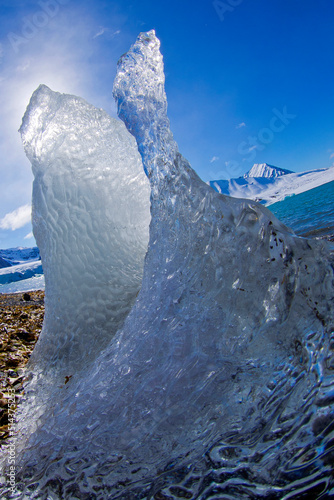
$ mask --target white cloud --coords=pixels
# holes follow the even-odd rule
[[[105,33],[107,29],[102,27],[100,27],[98,32],[93,36],[93,40],[94,39],[98,37],[101,36]]]
[[[16,72],[20,73],[20,72],[22,73],[26,71],[30,68],[30,63],[31,65],[29,58],[28,60],[24,60],[22,64],[21,64],[16,67]]]
[[[93,39],[97,38],[105,34],[109,35],[108,36],[108,38],[112,38],[116,36],[122,32],[120,30],[114,31],[116,32],[111,33],[111,30],[108,28],[100,27],[98,32],[93,36]]]
[[[210,161],[210,163],[212,163],[220,159],[218,158],[220,157],[215,156],[214,155]]]
[[[31,205],[26,204],[7,214],[0,220],[0,229],[10,229],[13,231],[22,227],[31,222]]]
[[[239,129],[246,126],[245,122],[243,122],[239,124],[236,126],[236,129]]]
[[[330,155],[330,159],[333,159],[334,157],[334,152]]]
[[[34,237],[33,232],[28,233],[25,237],[24,235],[24,239],[30,239]]]

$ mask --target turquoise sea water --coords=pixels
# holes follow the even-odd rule
[[[282,201],[271,205],[268,208],[284,223],[293,229],[296,234],[306,237],[319,237],[328,239],[334,242],[334,181],[328,183],[303,193],[286,198]]]

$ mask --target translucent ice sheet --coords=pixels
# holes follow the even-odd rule
[[[33,230],[41,254],[45,276],[46,298],[46,311],[42,334],[34,352],[31,363],[37,362],[39,369],[43,368],[43,376],[52,369],[52,378],[57,370],[69,376],[68,370],[74,373],[93,360],[109,342],[129,312],[141,285],[144,257],[148,246],[149,206],[150,190],[134,140],[121,122],[110,117],[103,110],[97,109],[79,97],[57,93],[42,85],[34,93],[25,114],[20,131],[26,154],[31,162],[34,175],[33,196]]]
[[[22,405],[20,420],[26,449],[19,449],[19,487],[21,498],[142,499],[210,498],[214,499],[301,498],[306,493],[316,498],[332,489],[334,368],[333,301],[333,261],[326,243],[299,238],[273,216],[269,210],[254,202],[229,198],[219,194],[202,182],[179,152],[169,127],[162,58],[154,31],[142,34],[119,63],[114,89],[120,117],[135,137],[151,187],[151,220],[149,244],[140,292],[124,323],[95,361],[87,364],[87,369],[72,376],[45,404],[37,420],[27,414],[28,402]],[[77,350],[76,366],[80,364],[83,355]],[[37,371],[40,355],[37,351],[34,363]],[[73,311],[78,306],[69,298]],[[60,351],[59,360],[67,354]]]

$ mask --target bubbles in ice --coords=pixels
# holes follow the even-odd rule
[[[96,498],[216,498],[225,494],[230,498],[282,498],[290,492],[320,492],[333,487],[331,477],[331,449],[333,385],[333,260],[325,243],[298,238],[264,207],[252,201],[232,199],[219,194],[202,182],[179,152],[169,127],[162,58],[154,30],[141,35],[119,63],[114,89],[119,115],[135,138],[151,185],[151,226],[142,284],[139,294],[123,325],[94,362],[53,396],[52,405],[47,401],[20,457],[22,490],[32,496],[62,493],[65,497],[91,495]]]

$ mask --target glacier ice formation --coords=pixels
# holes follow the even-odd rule
[[[114,87],[119,116],[136,140],[151,187],[151,219],[149,241],[140,291],[123,324],[93,361],[85,358],[85,369],[73,374],[67,384],[57,385],[47,397],[39,394],[35,373],[40,369],[38,350],[31,368],[32,374],[27,386],[27,399],[22,403],[19,423],[21,447],[18,451],[18,487],[22,498],[159,499],[191,498],[291,498],[306,491],[319,495],[333,488],[332,467],[334,338],[333,329],[333,258],[325,242],[298,238],[263,206],[248,200],[233,199],[219,194],[202,182],[179,152],[169,127],[162,58],[154,31],[143,33],[119,62]],[[55,220],[48,251],[61,245],[64,223],[58,230]],[[41,220],[33,220],[39,227],[39,245],[49,237],[42,218],[49,216],[46,204]],[[52,187],[54,171],[49,171],[52,203],[63,200],[63,191]],[[49,165],[58,143],[55,133],[42,164]],[[56,307],[50,274],[48,314]],[[76,247],[71,250],[77,259],[86,259],[84,243],[78,255]],[[39,196],[39,173],[35,171],[34,197]],[[55,350],[59,348],[56,330],[50,333]],[[85,353],[78,350],[75,364],[78,368]],[[31,107],[38,121],[40,102]],[[80,263],[75,263],[67,272],[76,274]],[[49,254],[42,254],[43,266],[47,269]],[[34,136],[25,138],[27,152]],[[107,246],[103,250],[102,267],[108,255]],[[64,139],[72,135],[70,120]],[[38,151],[43,150],[47,137],[41,139]],[[64,294],[68,279],[60,279]],[[70,187],[69,197],[76,196],[75,187]],[[31,405],[36,407],[38,418],[31,414]],[[112,297],[104,297],[106,310]],[[110,136],[111,145],[118,140]]]
[[[148,244],[150,213],[150,189],[135,142],[122,123],[78,97],[54,92],[42,84],[32,96],[20,129],[25,152],[31,162],[34,176],[33,193],[33,230],[41,255],[45,272],[46,299],[46,311],[42,334],[30,361],[45,377],[50,371],[52,381],[64,376],[69,376],[97,356],[120,327],[131,308],[141,285],[144,258]]]

